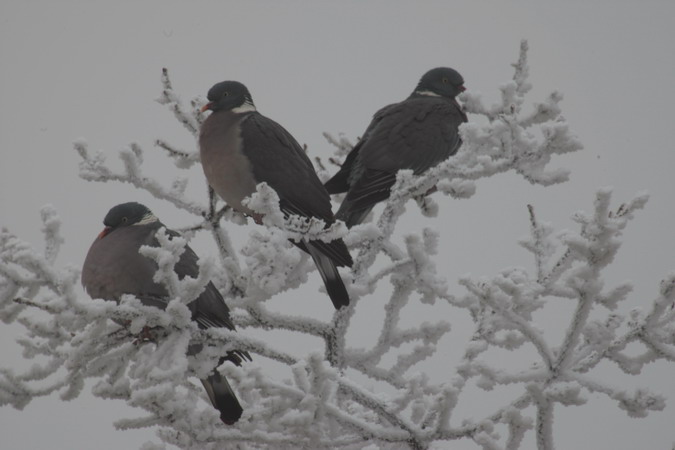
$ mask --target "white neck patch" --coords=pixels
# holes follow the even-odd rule
[[[234,113],[242,113],[256,111],[256,108],[253,103],[247,102],[244,103],[244,104],[231,110]]]
[[[139,226],[154,223],[158,221],[158,218],[151,213],[151,212],[144,215],[141,220],[133,224],[132,226]]]
[[[440,95],[428,90],[421,90],[419,91],[415,91],[416,94],[425,96],[436,97],[441,97],[441,95]]]

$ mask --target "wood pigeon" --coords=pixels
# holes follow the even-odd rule
[[[377,111],[362,138],[348,155],[339,171],[324,185],[330,194],[348,192],[336,215],[337,219],[344,220],[348,227],[361,223],[376,203],[387,199],[396,180],[397,171],[410,168],[417,176],[455,154],[461,145],[457,127],[468,119],[454,97],[465,90],[463,78],[458,72],[450,68],[439,67],[431,70],[424,74],[412,94],[404,101],[387,106]]]
[[[130,201],[113,207],[104,218],[105,227],[92,244],[83,265],[81,280],[86,291],[92,298],[119,301],[123,294],[134,294],[143,304],[166,309],[169,293],[164,286],[152,281],[158,267],[155,261],[139,254],[140,246],[160,246],[154,234],[164,226],[145,205]],[[201,295],[188,305],[192,313],[192,319],[197,322],[200,328],[221,327],[234,330],[228,308],[216,287],[209,281]],[[213,405],[220,413],[221,420],[230,426],[239,419],[243,411],[226,378],[215,369],[211,375],[201,381]],[[180,278],[198,276],[198,256],[187,245],[174,269]],[[228,360],[239,366],[243,360],[252,360],[248,352],[235,350],[230,352],[220,361]],[[187,354],[195,354],[201,351],[201,345],[190,345]],[[177,232],[166,229],[169,236],[178,236]]]
[[[321,219],[329,226],[335,222],[329,195],[319,179],[310,160],[301,146],[281,125],[257,112],[248,89],[241,83],[234,81],[226,81],[215,84],[208,92],[208,102],[201,111],[212,110],[211,114],[202,125],[199,139],[201,160],[204,172],[209,184],[226,203],[236,210],[255,217],[254,212],[242,204],[241,200],[255,192],[257,184],[264,182],[275,190],[280,200],[280,208],[283,213]],[[352,267],[352,259],[343,241],[339,239],[328,242],[304,239],[293,243],[312,256],[330,297],[336,309],[349,304],[348,294],[336,266]]]

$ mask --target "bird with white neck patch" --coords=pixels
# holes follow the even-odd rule
[[[417,176],[455,154],[462,143],[457,128],[468,119],[454,97],[465,90],[463,77],[452,68],[439,67],[424,73],[413,93],[406,100],[386,106],[375,113],[362,138],[348,155],[340,169],[325,185],[330,194],[347,193],[336,215],[337,219],[344,220],[348,227],[361,223],[376,204],[387,199],[396,180],[398,170],[411,169]]]
[[[158,263],[138,252],[142,246],[158,247],[159,243],[155,235],[164,226],[145,205],[134,202],[128,202],[112,207],[103,220],[105,227],[92,244],[83,264],[81,280],[86,291],[91,297],[119,302],[123,294],[135,295],[144,305],[165,309],[170,299],[168,289],[152,279],[158,269]],[[202,293],[187,305],[192,313],[192,318],[200,328],[223,327],[231,330],[235,329],[230,317],[229,309],[217,288],[210,281]],[[201,381],[213,406],[219,411],[221,420],[228,425],[235,423],[242,414],[243,410],[226,378],[215,368],[209,376]],[[188,245],[184,250],[174,268],[180,279],[188,276],[195,278],[199,275],[198,257]],[[251,360],[250,355],[244,351],[228,351],[221,361],[228,360],[238,366],[245,360]],[[201,352],[201,343],[188,346],[188,355]],[[168,236],[178,236],[177,232],[166,229]]]
[[[276,122],[262,115],[256,110],[249,90],[241,83],[234,81],[226,81],[215,84],[208,92],[208,102],[201,110],[212,112],[202,125],[199,139],[201,162],[208,183],[223,200],[234,209],[256,218],[255,212],[243,205],[241,201],[256,191],[257,184],[264,182],[277,192],[280,202],[280,208],[283,213],[297,215],[308,219],[315,218],[323,220],[327,227],[336,222],[331,207],[330,196],[319,179],[310,160],[303,149],[290,133]],[[328,242],[304,239],[293,243],[312,257],[322,278],[329,296],[336,309],[349,304],[349,297],[337,267],[351,267],[352,259],[343,241],[339,239]]]

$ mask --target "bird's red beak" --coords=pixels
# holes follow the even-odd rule
[[[464,92],[466,90],[465,85],[464,87],[463,85],[459,87],[460,92]]]
[[[202,112],[202,113],[208,110],[211,110],[212,106],[212,103],[210,102],[206,104],[199,110]]]
[[[112,227],[106,226],[99,234],[97,238],[99,240],[103,238],[108,234],[109,234],[112,229]]]

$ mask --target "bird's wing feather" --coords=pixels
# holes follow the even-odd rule
[[[192,302],[187,305],[192,313],[192,317],[202,329],[211,328],[226,328],[230,330],[236,330],[230,316],[230,311],[219,291],[211,281],[205,287],[204,291]],[[198,257],[188,244],[184,250],[174,268],[180,279],[186,276],[197,277],[199,273]],[[250,356],[246,351],[234,350],[229,352],[225,358],[239,366],[244,359],[252,360]],[[172,237],[180,236],[177,232],[167,229],[167,234]],[[154,245],[160,245],[155,241]]]
[[[367,142],[372,132],[383,118],[387,116],[388,112],[396,107],[398,104],[392,104],[384,107],[377,111],[374,116],[359,142],[355,145],[345,159],[342,165],[336,174],[330,179],[324,185],[329,194],[335,194],[349,191],[352,171],[354,170],[356,161],[361,147]]]
[[[217,327],[224,327],[234,331],[235,328],[231,320],[229,310],[222,296],[213,283],[209,282],[197,299],[188,305],[193,313],[193,318],[202,328]],[[198,257],[188,244],[184,250],[174,268],[180,279],[189,276],[195,278],[199,275]],[[179,236],[178,233],[172,230],[166,230],[171,237]]]
[[[257,182],[265,182],[277,192],[282,203],[289,205],[298,214],[307,217],[317,217],[329,224],[334,222],[329,196],[318,177],[309,158],[298,142],[281,125],[259,114],[255,113],[250,115],[241,123],[244,153],[251,163],[254,176]]]
[[[245,155],[250,161],[256,182],[265,182],[276,191],[280,199],[280,208],[286,214],[292,214],[310,218],[314,217],[323,220],[327,227],[335,221],[331,208],[330,197],[319,179],[309,158],[296,140],[279,124],[259,114],[251,114],[242,124],[242,134]],[[351,266],[352,259],[342,239],[329,242],[313,241],[315,246],[341,266]]]
[[[325,183],[324,186],[329,194],[336,194],[346,192],[349,190],[349,178],[362,143],[364,142],[362,138],[352,149],[343,162],[338,172]]]
[[[350,212],[368,208],[387,198],[396,178],[396,173],[402,169],[411,169],[415,174],[419,174],[449,157],[456,152],[460,144],[457,128],[464,120],[464,116],[456,103],[447,99],[425,98],[416,98],[405,101],[388,108],[370,132],[367,140],[363,142],[358,155],[353,164],[353,180],[343,206],[337,217],[342,217]]]
[[[397,171],[403,169],[411,169],[416,173],[420,173],[454,153],[457,149],[457,128],[464,120],[464,116],[455,102],[447,99],[429,97],[425,98],[412,98],[391,108],[372,131],[368,140],[361,149],[359,161],[366,169],[375,169],[387,171]]]

